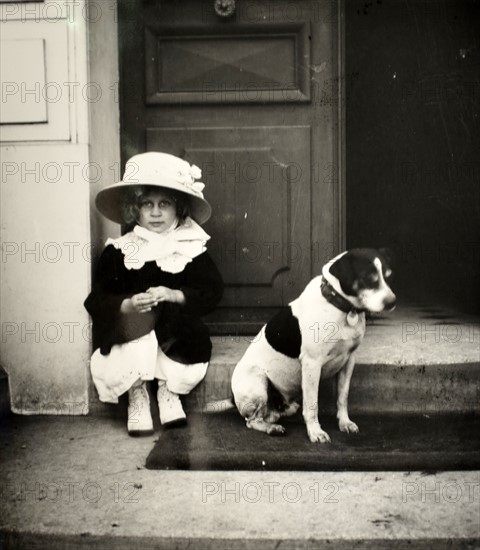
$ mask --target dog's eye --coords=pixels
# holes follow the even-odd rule
[[[363,287],[369,289],[376,288],[374,287],[378,286],[379,278],[378,274],[369,274],[371,275],[367,275],[362,278],[363,282]]]

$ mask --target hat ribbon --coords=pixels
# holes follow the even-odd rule
[[[180,171],[177,173],[176,180],[197,195],[203,197],[202,192],[205,186],[202,182],[194,181],[202,177],[202,172],[200,168],[195,165],[190,165],[188,171]]]

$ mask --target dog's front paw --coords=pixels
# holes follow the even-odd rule
[[[350,420],[343,420],[339,421],[339,428],[341,432],[352,433],[358,433],[359,429],[356,423],[355,423]]]
[[[318,426],[307,426],[307,430],[309,438],[312,443],[330,443],[331,440],[328,434]]]

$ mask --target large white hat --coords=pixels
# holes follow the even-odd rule
[[[197,167],[173,155],[159,152],[148,152],[133,156],[126,162],[124,177],[120,182],[107,186],[98,193],[95,202],[97,208],[107,218],[120,224],[124,224],[123,213],[123,206],[125,193],[129,187],[137,185],[146,185],[173,190],[183,193],[188,197],[190,215],[197,223],[202,224],[208,220],[211,214],[211,207],[202,194],[204,183],[195,180],[201,179],[202,171]]]

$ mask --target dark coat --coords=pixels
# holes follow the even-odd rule
[[[154,261],[146,262],[142,269],[127,269],[124,264],[124,254],[113,245],[108,245],[104,250],[99,260],[91,291],[84,304],[93,321],[93,349],[100,348],[100,352],[105,355],[109,353],[113,345],[128,342],[155,330],[159,344],[167,355],[181,362],[189,364],[208,361],[211,355],[211,343],[208,329],[200,317],[210,312],[218,305],[223,293],[223,283],[220,273],[207,252],[202,253],[187,264],[182,272],[174,274],[166,272],[159,268]],[[186,304],[180,305],[175,303],[161,302],[149,312],[125,314],[120,312],[120,305],[124,299],[155,286],[162,286],[180,290],[185,294]]]

